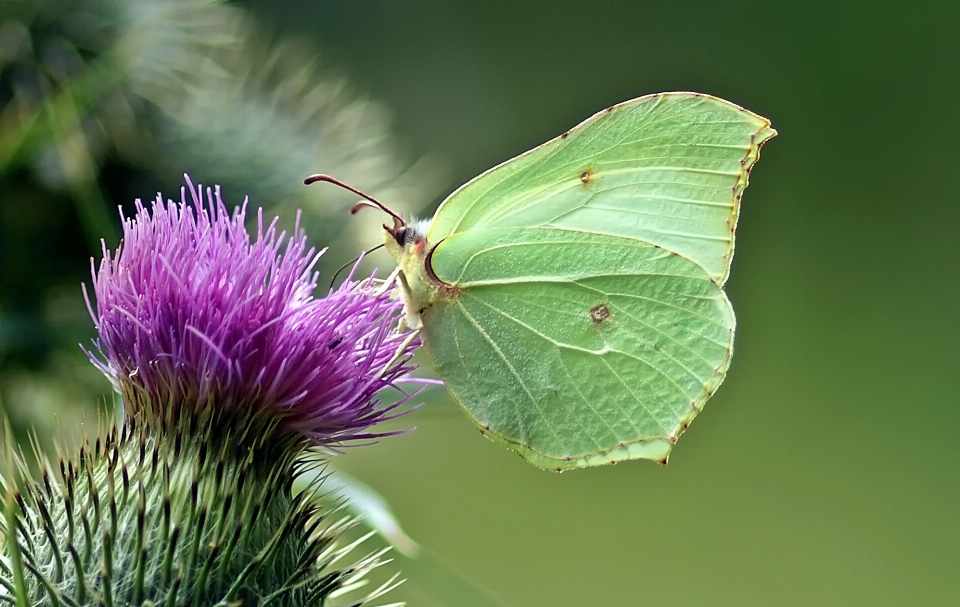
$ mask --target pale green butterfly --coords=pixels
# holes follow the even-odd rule
[[[777,134],[768,120],[722,99],[698,93],[674,92],[643,96],[603,110],[565,133],[474,178],[444,200],[431,221],[408,223],[362,192],[349,188],[393,216],[394,226],[384,225],[386,248],[398,262],[400,287],[409,326],[421,329],[423,346],[448,389],[483,433],[540,467],[559,470],[644,458],[665,462],[672,446],[724,379],[732,356],[735,316],[722,287],[728,276],[740,200],[763,143]],[[305,181],[338,181],[321,174]]]

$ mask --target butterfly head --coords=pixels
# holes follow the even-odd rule
[[[393,228],[384,223],[386,247],[392,256],[399,259],[401,255],[414,255],[418,257],[424,254],[427,242],[426,237],[431,221],[430,219],[416,219],[412,218],[406,222],[395,220]]]

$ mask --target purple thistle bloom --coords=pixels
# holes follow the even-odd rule
[[[217,413],[246,418],[269,409],[283,417],[282,425],[324,446],[345,440],[383,436],[367,431],[375,423],[398,416],[411,396],[397,387],[414,370],[409,358],[420,341],[395,331],[402,305],[371,279],[354,283],[352,273],[342,286],[321,300],[311,297],[319,276],[314,268],[321,254],[308,246],[298,224],[292,238],[276,231],[276,218],[264,229],[262,209],[258,210],[257,237],[252,241],[244,226],[246,201],[230,215],[220,198],[219,187],[204,194],[186,178],[193,204],[186,202],[186,188],[181,188],[181,203],[165,202],[159,194],[150,211],[137,199],[135,218],[123,218],[123,241],[113,257],[105,245],[99,271],[92,271],[97,310],[89,309],[100,335],[95,343],[99,356],[88,352],[94,364],[110,378],[131,414],[145,413],[155,419],[178,419],[215,407]],[[375,395],[386,387],[397,388],[404,396],[394,405],[382,405]]]

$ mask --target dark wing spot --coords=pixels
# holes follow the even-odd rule
[[[592,168],[589,168],[583,172],[580,176],[580,180],[582,184],[587,185],[592,179],[595,173]]]
[[[567,132],[564,132],[561,136],[560,135],[561,139],[566,139],[569,135],[570,134],[568,130]]]
[[[595,325],[599,325],[611,316],[611,313],[606,304],[601,303],[590,309],[589,313],[591,320]]]

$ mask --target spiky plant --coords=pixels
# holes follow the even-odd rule
[[[73,457],[61,458],[56,467],[43,462],[37,481],[21,458],[8,449],[7,461],[15,470],[5,475],[4,547],[0,567],[1,603],[14,605],[325,606],[357,587],[365,574],[380,562],[380,553],[370,554],[350,566],[334,566],[354,545],[337,546],[350,519],[321,509],[315,497],[319,484],[295,495],[292,488],[310,450],[381,435],[370,427],[401,412],[410,396],[403,392],[398,403],[383,406],[377,393],[407,380],[414,339],[394,331],[400,307],[373,281],[348,282],[322,299],[314,299],[316,255],[299,231],[288,238],[258,216],[257,237],[251,240],[244,227],[244,206],[230,215],[218,195],[189,184],[192,201],[166,202],[159,198],[150,210],[139,204],[136,217],[125,221],[123,246],[115,255],[107,251],[94,279],[96,309],[90,309],[100,334],[93,360],[111,379],[124,404],[125,420]],[[349,602],[359,606],[379,597],[393,586],[393,580]]]
[[[45,464],[36,483],[21,465],[20,490],[8,486],[5,560],[0,566],[0,581],[7,591],[0,601],[15,605],[269,605],[282,606],[325,605],[330,596],[354,584],[380,562],[376,552],[340,570],[333,565],[356,546],[338,546],[338,539],[351,523],[350,519],[321,509],[310,491],[292,495],[291,484],[298,471],[295,444],[278,442],[274,435],[249,436],[257,424],[237,428],[235,422],[215,424],[204,418],[177,424],[160,434],[129,417],[121,428],[84,447],[73,457],[60,459],[57,469]],[[353,604],[372,600],[391,588],[393,579]]]

